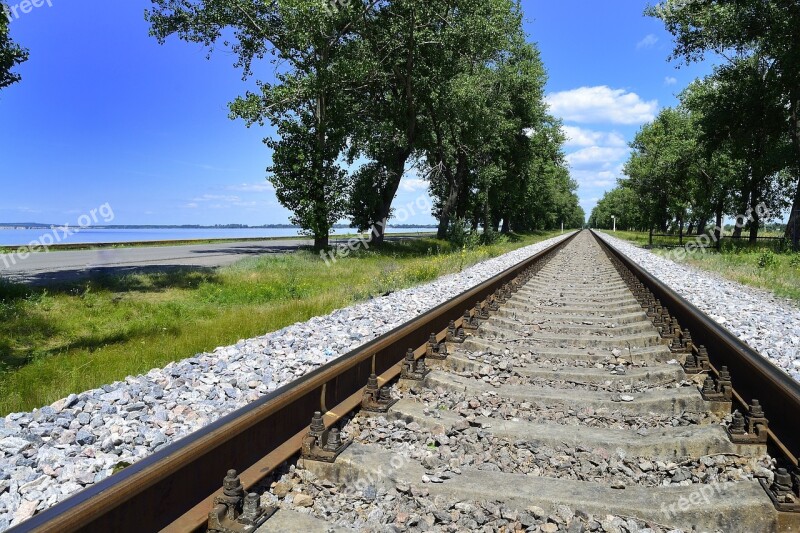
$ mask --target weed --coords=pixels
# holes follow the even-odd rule
[[[768,250],[761,253],[758,257],[757,261],[759,268],[765,269],[776,265],[777,261],[775,254],[772,251]]]

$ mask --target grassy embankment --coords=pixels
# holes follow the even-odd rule
[[[746,285],[768,290],[779,296],[793,299],[800,303],[800,253],[787,252],[783,253],[775,253],[767,247],[734,247],[723,246],[721,252],[715,249],[697,250],[687,254],[673,254],[667,249],[653,249],[655,253],[666,255],[671,259],[708,271],[716,273],[730,280]],[[644,232],[606,232],[614,236],[642,245],[648,244],[648,234]]]
[[[367,250],[327,266],[318,256],[306,251],[245,259],[234,265],[218,269],[187,269],[95,279],[66,286],[34,289],[0,281],[0,415],[46,405],[73,392],[80,392],[133,375],[245,338],[256,336],[391,291],[416,285],[512,250],[559,234],[555,232],[516,237],[510,242],[467,250],[456,249],[444,242],[427,239],[388,244],[382,251]]]

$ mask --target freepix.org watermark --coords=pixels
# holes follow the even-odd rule
[[[22,16],[30,13],[35,9],[41,8],[46,6],[49,7],[53,7],[52,0],[23,0],[23,1],[13,5],[0,5],[0,9],[4,10],[9,21],[18,19]]]
[[[6,269],[16,265],[18,261],[25,261],[33,252],[47,252],[52,245],[63,242],[87,228],[100,222],[109,223],[115,219],[114,211],[109,203],[106,203],[78,217],[77,225],[65,224],[61,226],[53,226],[49,232],[32,241],[25,246],[20,247],[13,253],[0,255],[0,261]]]
[[[696,237],[684,246],[679,248],[674,249],[665,254],[670,260],[681,262],[689,255],[696,252],[705,253],[707,249],[717,244],[718,240],[716,236],[718,231],[720,238],[725,238],[725,232],[724,228],[718,226],[711,229],[710,231]],[[754,214],[758,215],[758,220],[767,220],[771,218],[772,214],[766,204],[762,203],[754,208],[749,208],[746,214],[738,215],[735,219],[735,228],[742,229],[750,222],[754,222],[755,218]]]
[[[373,225],[366,235],[349,239],[347,243],[340,244],[327,251],[320,251],[320,257],[325,261],[326,266],[330,266],[338,261],[338,259],[344,258],[361,248],[368,250],[374,237],[378,235],[381,229],[385,230],[389,219],[385,219]],[[427,196],[420,196],[413,202],[411,202],[397,209],[394,218],[398,223],[402,224],[408,221],[409,217],[414,216],[419,213],[429,212],[432,206]]]

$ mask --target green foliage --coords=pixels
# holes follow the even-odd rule
[[[447,232],[447,240],[457,248],[472,249],[480,243],[480,236],[475,232],[471,230],[468,222],[463,219],[457,219],[452,221]]]
[[[643,229],[648,227],[648,220],[642,213],[640,209],[639,197],[632,188],[623,181],[623,185],[605,193],[592,212],[589,219],[592,226],[597,228],[610,229],[615,225],[612,216],[616,216],[616,228],[621,229]]]
[[[768,250],[761,253],[758,257],[758,264],[759,268],[768,268],[774,266],[777,262],[775,254],[771,251]]]
[[[676,39],[672,57],[684,59],[687,63],[702,60],[708,55],[725,58],[728,64],[718,67],[710,89],[728,96],[725,100],[717,98],[714,104],[723,125],[727,123],[734,128],[723,127],[719,133],[722,137],[730,129],[733,145],[746,154],[738,156],[746,162],[755,184],[745,184],[735,188],[741,205],[757,205],[761,193],[766,201],[779,202],[794,198],[791,217],[786,229],[786,237],[797,243],[798,235],[794,234],[800,212],[800,32],[800,3],[792,0],[707,0],[688,2],[680,0],[664,0],[646,10],[647,14],[661,19]],[[784,183],[763,184],[764,176],[771,177],[776,168],[794,177],[783,176]],[[780,186],[791,188],[777,199],[770,198]],[[774,143],[776,128],[789,138]],[[784,146],[787,154],[779,154]],[[781,164],[780,157],[788,159]]]
[[[20,80],[20,75],[11,71],[13,68],[24,62],[28,59],[28,52],[10,39],[9,28],[10,19],[6,10],[6,5],[0,2],[0,89],[4,88]]]
[[[259,90],[247,94],[230,104],[231,117],[243,119],[247,125],[272,123],[278,135],[265,141],[273,151],[273,163],[268,170],[279,201],[294,213],[293,221],[315,236],[315,246],[324,248],[330,226],[347,214],[360,231],[378,227],[389,217],[402,176],[414,166],[428,182],[440,223],[439,238],[445,238],[452,219],[468,219],[472,228],[483,227],[486,242],[493,242],[502,222],[503,231],[582,225],[583,215],[561,149],[564,139],[557,121],[547,114],[544,98],[546,75],[537,47],[526,42],[519,3],[511,0],[348,2],[333,10],[318,0],[156,0],[147,15],[152,34],[162,42],[171,34],[212,49],[220,39],[229,38],[245,76],[251,75],[253,63],[264,58],[279,64],[274,85],[256,80]],[[341,165],[365,162],[349,176]]]

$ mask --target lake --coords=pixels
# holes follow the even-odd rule
[[[85,243],[117,243],[184,240],[225,239],[250,238],[283,237],[298,237],[298,229],[286,228],[163,228],[141,229],[105,229],[87,228],[65,238],[57,230],[39,229],[0,229],[0,246],[23,246],[48,235],[56,242],[53,236],[55,231],[61,239],[60,243],[80,244]],[[394,233],[413,232],[430,232],[432,229],[397,229]],[[344,234],[353,234],[354,230],[342,229],[337,229],[333,236]],[[392,233],[391,229],[386,233]]]

